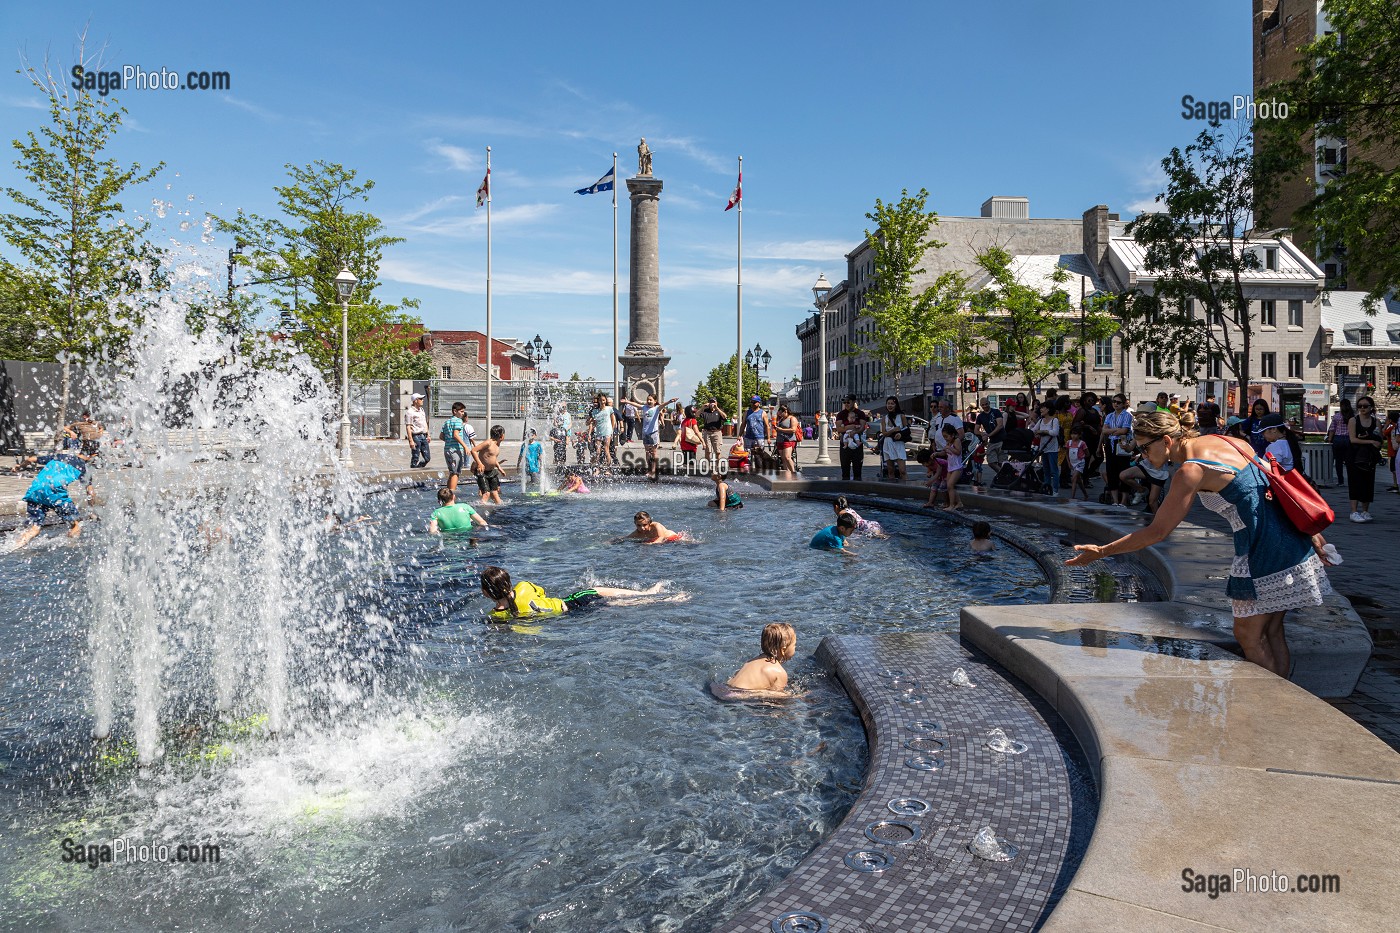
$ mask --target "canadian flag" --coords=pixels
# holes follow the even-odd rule
[[[742,197],[742,172],[740,172],[736,186],[726,206],[725,211],[732,209],[739,203]]]

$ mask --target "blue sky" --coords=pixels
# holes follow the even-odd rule
[[[637,140],[646,135],[665,186],[661,203],[661,338],[673,355],[667,394],[685,394],[735,347],[735,213],[722,211],[744,156],[744,346],[760,342],[773,353],[772,378],[795,373],[800,351],[792,328],[810,308],[812,284],[820,271],[835,283],[844,275],[843,254],[859,242],[874,200],[925,186],[939,214],[970,215],[992,194],[1028,196],[1033,217],[1074,217],[1098,202],[1129,217],[1159,190],[1158,160],[1202,128],[1181,118],[1180,98],[1226,99],[1251,87],[1249,4],[1183,0],[1165,6],[1119,0],[877,3],[789,2],[619,5],[380,3],[303,4],[250,0],[241,4],[131,3],[119,8],[62,2],[7,6],[0,29],[0,116],[8,140],[44,119],[35,93],[13,68],[51,56],[67,71],[83,26],[109,68],[229,71],[229,91],[127,91],[118,97],[130,114],[114,155],[167,168],[127,207],[155,218],[163,235],[187,245],[219,282],[228,242],[200,242],[204,213],[272,212],[286,162],[339,161],[376,182],[369,207],[405,242],[386,254],[382,298],[415,297],[430,328],[485,328],[485,215],[473,206],[488,144],[493,150],[493,311],[497,336],[546,336],[557,349],[550,369],[611,378],[611,197],[572,194],[604,174],[617,150],[621,176],[635,173]],[[621,345],[626,344],[627,198],[619,194]],[[0,186],[20,183],[7,147]]]

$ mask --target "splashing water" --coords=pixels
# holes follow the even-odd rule
[[[129,361],[104,387],[114,446],[104,457],[122,468],[102,471],[98,484],[104,501],[88,581],[91,604],[90,647],[95,737],[106,738],[128,708],[139,760],[146,765],[161,756],[161,721],[211,707],[224,714],[244,709],[264,715],[268,733],[283,733],[298,717],[356,702],[366,673],[339,651],[350,627],[346,598],[317,583],[347,574],[330,566],[325,541],[335,515],[355,508],[357,491],[349,476],[333,474],[332,395],[306,357],[294,356],[265,339],[245,341],[211,326],[192,333],[185,304],[165,295],[148,310],[132,342]]]

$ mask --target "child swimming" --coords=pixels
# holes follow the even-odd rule
[[[887,536],[878,522],[864,519],[850,507],[848,498],[844,496],[838,496],[833,503],[834,510],[838,518],[843,513],[847,513],[854,517],[856,524],[856,533],[868,535],[872,537],[883,538]]]
[[[606,604],[621,606],[666,602],[684,602],[690,598],[684,593],[659,596],[663,584],[659,582],[646,590],[640,591],[609,587],[590,588],[577,591],[562,599],[550,598],[541,587],[526,581],[512,585],[510,574],[501,567],[487,566],[480,574],[481,593],[495,603],[489,617],[489,622],[508,622],[514,619],[585,611]]]
[[[722,511],[743,508],[743,502],[738,493],[732,490],[724,480],[724,475],[717,470],[713,470],[710,475],[715,484],[715,498],[710,500],[706,503],[707,507],[716,508]]]
[[[795,630],[790,624],[778,622],[766,624],[762,631],[760,644],[761,654],[743,665],[728,681],[727,687],[752,693],[779,694],[784,692],[789,680],[783,664],[794,657],[796,644]]]
[[[856,531],[856,521],[851,512],[847,511],[840,514],[835,525],[826,527],[815,534],[809,543],[809,547],[816,549],[844,551],[848,551],[846,539]]]
[[[457,503],[455,491],[449,487],[440,488],[437,495],[440,507],[431,514],[428,530],[430,534],[448,534],[471,530],[475,527],[488,527],[487,521],[467,503]]]
[[[985,553],[995,550],[996,544],[991,535],[991,525],[985,521],[977,521],[972,524],[972,540],[970,544],[970,550],[975,553]]]
[[[678,542],[684,540],[684,536],[680,533],[672,531],[660,523],[655,521],[646,511],[639,511],[634,517],[635,531],[616,541],[638,540],[645,544],[657,544]]]

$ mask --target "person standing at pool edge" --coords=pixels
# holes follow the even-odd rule
[[[424,394],[414,393],[411,398],[411,405],[405,416],[405,433],[411,453],[410,469],[425,468],[430,460],[430,450],[428,436],[428,421],[423,406],[425,398]]]
[[[1104,557],[1137,551],[1163,541],[1187,515],[1194,499],[1228,520],[1234,531],[1235,558],[1230,568],[1226,592],[1231,597],[1235,636],[1248,660],[1286,679],[1290,672],[1291,660],[1284,634],[1283,618],[1290,609],[1320,605],[1331,589],[1326,573],[1325,540],[1321,534],[1308,537],[1297,530],[1269,497],[1269,481],[1246,444],[1217,435],[1200,437],[1169,413],[1153,412],[1139,416],[1134,426],[1134,441],[1152,466],[1164,469],[1169,461],[1178,465],[1169,492],[1149,526],[1104,545],[1078,545],[1068,565],[1083,566]]]
[[[712,469],[721,461],[720,443],[724,426],[729,416],[719,407],[716,398],[709,398],[698,416],[705,453],[704,458]]]

